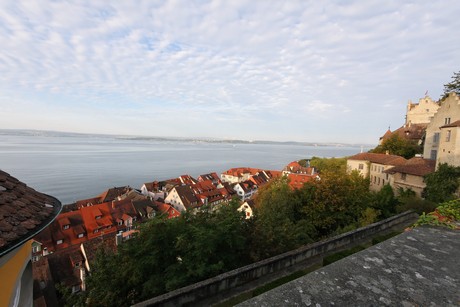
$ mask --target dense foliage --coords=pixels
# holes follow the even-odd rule
[[[396,134],[394,134],[384,141],[370,152],[377,153],[386,153],[387,151],[391,154],[401,156],[407,159],[414,157],[415,155],[423,152],[423,146],[419,145],[413,141],[403,138]]]
[[[434,211],[427,214],[423,213],[415,224],[414,226],[428,225],[437,226],[443,226],[448,227],[454,229],[460,229],[459,223],[460,219],[460,199],[457,199],[441,203]]]
[[[460,167],[451,166],[447,164],[440,164],[436,171],[425,176],[424,181],[425,179],[426,187],[421,195],[428,200],[436,203],[440,203],[455,199],[459,196],[456,195],[460,182]]]
[[[346,158],[326,158],[312,157],[311,161],[310,162],[310,166],[314,167],[320,171],[321,172],[336,172],[341,174],[345,174],[346,170],[347,162]]]
[[[97,256],[88,281],[88,301],[90,305],[98,306],[129,305],[248,264],[294,249],[306,244],[371,223],[395,213],[397,202],[392,190],[388,187],[378,193],[369,192],[369,181],[356,173],[323,171],[320,179],[305,183],[303,189],[291,190],[287,177],[279,178],[260,188],[256,198],[253,218],[246,220],[244,214],[237,211],[239,201],[233,201],[217,210],[203,209],[193,213],[187,213],[178,218],[170,220],[158,217],[141,226],[139,236],[120,245],[116,254],[102,250]]]

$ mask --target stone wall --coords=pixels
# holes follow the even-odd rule
[[[255,289],[260,286],[295,272],[322,263],[324,257],[360,244],[371,241],[374,237],[386,234],[397,229],[400,230],[414,223],[417,218],[417,213],[408,211],[379,222],[334,237],[324,241],[314,243],[247,266],[236,269],[203,281],[162,295],[140,303],[134,306],[170,306],[193,305],[208,305],[219,302],[245,292]]]

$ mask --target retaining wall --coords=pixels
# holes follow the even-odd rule
[[[181,288],[137,304],[134,306],[179,306],[208,305],[216,303],[253,289],[297,271],[322,263],[323,257],[371,241],[374,237],[383,235],[395,230],[400,230],[414,223],[418,215],[410,210],[382,221],[318,242],[245,266],[219,275],[215,277]]]

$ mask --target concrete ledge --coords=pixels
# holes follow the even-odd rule
[[[267,292],[240,304],[239,306],[388,306],[460,306],[460,268],[458,262],[460,258],[460,231],[445,228],[419,227],[395,237],[338,261],[330,265]]]
[[[295,272],[312,266],[322,262],[323,257],[355,246],[370,241],[374,237],[388,233],[396,229],[400,230],[414,223],[418,215],[410,210],[382,221],[336,236],[327,240],[318,242],[248,265],[219,275],[195,284],[178,289],[135,305],[136,306],[170,306],[193,305],[207,305],[219,302],[250,290]]]

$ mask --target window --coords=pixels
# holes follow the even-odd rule
[[[359,170],[363,170],[364,166],[365,165],[361,163],[361,165],[360,163],[358,168]]]
[[[438,143],[439,141],[439,132],[435,133],[434,132],[433,139],[433,143]]]
[[[378,179],[378,185],[380,185],[380,176]]]
[[[450,124],[451,120],[451,118],[445,118],[445,125],[446,125]]]
[[[33,246],[32,249],[33,253],[36,253],[40,251],[40,247],[38,246]]]
[[[63,240],[57,240],[56,243],[58,245],[62,244],[63,242]]]
[[[449,142],[451,137],[451,130],[447,130],[446,141],[447,142]]]
[[[33,262],[37,262],[39,260],[39,256],[33,256],[32,259]]]
[[[118,220],[118,226],[122,226],[123,222],[121,219],[119,222]]]
[[[431,150],[430,157],[431,160],[436,160],[437,156],[437,150]]]
[[[382,179],[382,185],[385,185],[385,181],[386,180]]]
[[[386,180],[388,180],[389,175],[387,173],[386,176]]]
[[[401,175],[401,180],[406,181],[406,175],[407,174],[403,173]]]

